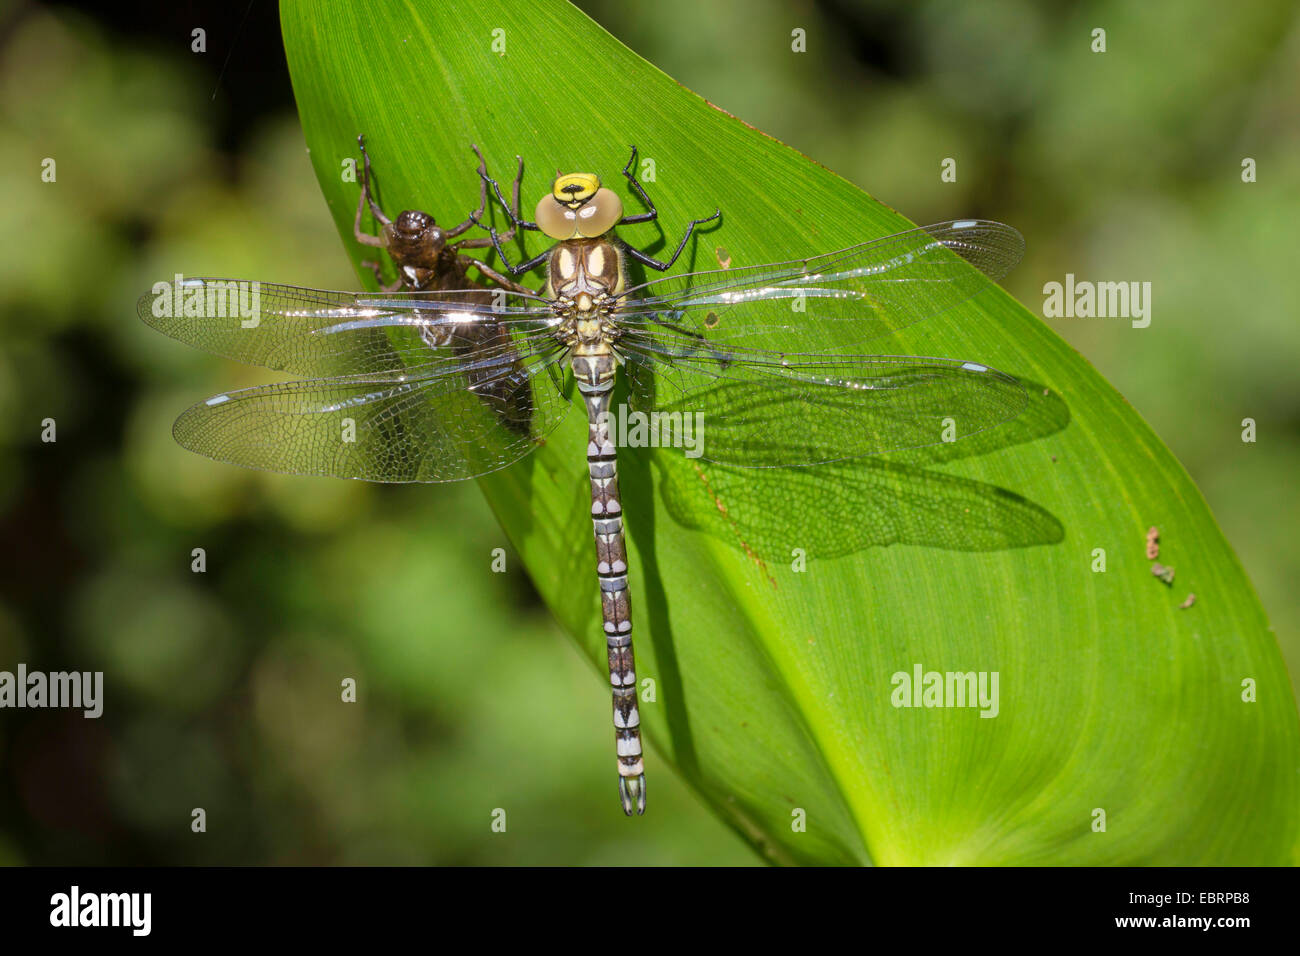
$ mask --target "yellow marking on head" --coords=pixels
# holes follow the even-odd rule
[[[601,187],[600,178],[594,174],[582,173],[571,173],[557,177],[552,188],[552,197],[555,201],[573,208],[577,208],[595,195]]]

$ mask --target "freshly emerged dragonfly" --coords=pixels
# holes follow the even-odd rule
[[[492,304],[482,302],[482,289],[371,293],[337,292],[202,277],[158,284],[138,305],[144,321],[178,340],[233,359],[311,378],[223,393],[191,407],[175,422],[174,435],[182,446],[221,461],[274,471],[390,482],[438,482],[473,478],[507,466],[534,450],[570,411],[564,373],[570,373],[585,403],[589,426],[587,453],[603,621],[613,694],[620,797],[626,814],[645,812],[645,790],[632,651],[627,569],[610,410],[616,369],[624,369],[633,411],[669,416],[701,414],[706,427],[700,458],[725,464],[762,467],[813,465],[933,444],[982,431],[1015,417],[1027,404],[1023,387],[1012,377],[980,363],[927,357],[845,354],[853,346],[951,309],[989,286],[1020,260],[1024,240],[1011,226],[976,219],[939,223],[814,257],[772,264],[672,276],[629,287],[626,278],[627,258],[667,269],[614,236],[614,226],[654,219],[654,207],[629,171],[623,171],[651,212],[624,217],[620,199],[591,174],[562,175],[538,205],[537,222],[511,221],[557,240],[548,252],[512,272],[546,260],[549,279],[540,294],[495,290]],[[504,381],[525,381],[531,390],[528,421],[509,428],[481,397]],[[508,332],[508,341],[480,336],[472,351],[443,345],[452,333],[485,324]]]

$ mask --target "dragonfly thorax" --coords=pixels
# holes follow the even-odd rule
[[[553,249],[548,264],[548,286],[545,294],[552,300],[552,309],[560,321],[559,334],[569,347],[571,367],[578,380],[592,386],[602,385],[612,380],[616,363],[613,345],[618,333],[614,317],[625,284],[626,266],[621,244],[611,236],[595,239],[578,239],[561,242]]]
[[[609,352],[617,333],[613,319],[625,281],[625,262],[621,245],[610,236],[597,239],[570,240],[558,244],[551,253],[548,265],[548,283],[546,293],[554,313],[559,320],[559,335],[577,355],[580,350],[593,354]]]
[[[578,312],[598,310],[601,303],[621,294],[625,288],[626,271],[625,258],[620,242],[611,236],[592,239],[574,239],[557,244],[550,254],[547,273],[548,279],[547,297],[559,300],[571,300]]]

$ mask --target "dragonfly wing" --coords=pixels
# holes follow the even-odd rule
[[[473,326],[508,330],[513,336],[545,336],[550,312],[542,298],[488,289],[386,294],[325,291],[253,281],[209,278],[181,278],[176,282],[160,282],[138,302],[138,314],[147,324],[184,343],[244,363],[308,376],[371,375],[405,371],[428,362],[436,342],[448,343]],[[470,332],[471,337],[491,337],[491,332]]]
[[[802,466],[851,459],[960,439],[1014,418],[1027,404],[1023,387],[1015,378],[981,364],[926,357],[793,355],[753,349],[730,349],[724,358],[677,354],[628,338],[619,344],[627,359],[633,408],[671,416],[660,428],[695,427],[702,458],[719,463],[750,467]],[[691,340],[682,337],[682,352]]]
[[[422,375],[392,374],[295,381],[228,392],[191,407],[175,422],[174,435],[183,447],[216,460],[264,470],[389,482],[442,482],[475,477],[503,468],[530,452],[559,422],[570,405],[544,371],[562,355],[558,348],[520,361],[513,353],[502,353],[494,363],[480,357],[459,367]]]
[[[801,351],[822,352],[840,350],[891,333],[948,310],[974,296],[1019,263],[1025,243],[1017,229],[988,220],[956,220],[919,228],[809,259],[667,277],[628,290],[618,322],[651,334],[686,334],[716,342],[779,349],[797,341]]]

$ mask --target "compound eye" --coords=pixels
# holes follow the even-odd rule
[[[561,241],[573,238],[578,234],[577,217],[580,210],[573,210],[556,201],[552,195],[547,195],[540,200],[536,207],[534,219],[541,231],[550,238]]]
[[[579,235],[589,238],[595,238],[603,235],[612,229],[623,216],[623,209],[620,198],[611,190],[602,186],[590,200],[577,210],[578,218],[577,228]]]

